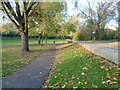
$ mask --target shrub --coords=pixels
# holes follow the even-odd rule
[[[85,40],[85,33],[83,32],[76,32],[73,37],[73,40],[77,41],[84,40]]]

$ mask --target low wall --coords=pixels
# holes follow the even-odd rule
[[[120,55],[119,57],[120,51],[119,50],[105,47],[99,46],[93,44],[85,43],[78,41],[74,41],[72,42],[77,43],[81,45],[85,48],[93,53],[95,53],[95,54],[107,59],[115,63],[120,65],[119,59]]]

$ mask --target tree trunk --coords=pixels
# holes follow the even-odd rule
[[[21,36],[22,40],[22,48],[23,52],[29,51],[29,47],[28,36],[28,16],[27,12],[26,3],[24,2],[23,6],[24,4],[24,21],[22,23],[22,32]]]
[[[97,29],[95,32],[95,36],[94,40],[97,40],[98,42],[99,38],[99,33]]]
[[[97,27],[95,33],[95,40],[97,40],[97,41],[101,39],[100,33],[101,31],[100,32],[100,28],[99,24],[101,23],[97,23]]]
[[[41,44],[41,36],[39,36],[38,39],[38,44]]]
[[[28,31],[24,32],[23,34],[23,31],[21,35],[22,45],[22,51],[24,52],[29,51],[29,47],[28,38]]]
[[[46,38],[46,45],[47,43],[47,36]]]
[[[39,33],[38,40],[38,44],[41,44],[42,33]]]
[[[43,47],[43,35],[42,38],[42,44],[41,44]]]

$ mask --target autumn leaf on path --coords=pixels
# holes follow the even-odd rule
[[[43,74],[43,72],[38,73],[41,74]]]

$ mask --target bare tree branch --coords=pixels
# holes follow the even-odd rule
[[[19,25],[14,21],[7,11],[6,6],[5,8],[4,2],[1,2],[4,12],[5,12],[10,20],[15,24],[18,29],[19,29]]]
[[[30,5],[27,10],[27,15],[28,15],[30,11],[34,4],[36,4],[36,2],[30,2]]]
[[[39,4],[40,3],[37,3],[33,10],[31,12],[30,11],[28,16],[32,16],[31,15],[37,7]]]
[[[21,19],[22,16],[21,16],[19,3],[18,2],[14,2],[16,3],[16,11],[19,19]]]
[[[11,13],[18,23],[19,23],[19,19],[16,15],[15,12],[10,4],[10,2],[4,2],[4,3],[9,10],[10,12]]]

